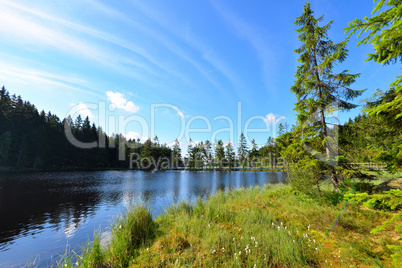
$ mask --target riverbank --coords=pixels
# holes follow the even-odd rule
[[[111,243],[102,249],[100,237],[95,237],[94,242],[84,249],[84,253],[78,259],[78,263],[73,263],[72,259],[65,259],[59,266],[70,267],[77,265],[88,267],[104,266],[143,267],[179,267],[183,266],[204,267],[326,267],[370,267],[374,266],[391,267],[391,252],[386,245],[395,245],[399,243],[397,234],[390,228],[373,235],[370,231],[392,216],[392,212],[385,212],[369,209],[351,201],[334,227],[330,229],[345,202],[332,206],[330,202],[313,200],[295,193],[288,186],[282,185],[271,186],[243,189],[225,193],[220,192],[205,201],[200,200],[193,205],[182,203],[168,209],[164,214],[153,220],[148,210],[141,206],[129,210],[113,225]]]

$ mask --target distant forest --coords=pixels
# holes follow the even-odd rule
[[[281,157],[284,150],[295,143],[294,126],[288,130],[286,125],[279,124],[279,138],[268,137],[266,144],[259,149],[253,139],[250,148],[246,143],[243,135],[241,135],[236,153],[231,142],[224,145],[223,141],[219,140],[213,144],[209,141],[189,145],[187,155],[183,157],[178,140],[171,148],[165,144],[160,144],[157,138],[143,142],[139,140],[126,140],[122,134],[108,136],[87,117],[83,119],[80,115],[73,120],[70,116],[62,120],[50,112],[38,111],[34,105],[18,96],[12,95],[3,86],[0,92],[0,167],[9,169],[48,170],[75,169],[124,169],[130,167],[130,155],[135,153],[144,166],[148,169],[160,168],[163,163],[169,163],[169,168],[187,166],[191,168],[211,168],[255,166],[256,160],[261,160],[257,167],[275,167],[276,161]],[[402,158],[399,145],[400,133],[398,124],[386,124],[390,121],[379,115],[371,115],[364,113],[342,125],[334,127],[331,131],[337,130],[339,137],[339,160],[354,163],[365,162],[386,163],[389,170],[396,170],[401,166]],[[66,138],[64,130],[64,123],[69,125],[75,138],[82,142],[89,142],[98,141],[101,136],[105,141],[105,148],[80,149],[74,146]],[[124,160],[119,160],[119,147],[124,149]],[[146,163],[147,159],[154,159],[156,163]],[[140,168],[135,164],[132,168]]]
[[[88,116],[84,119],[79,115],[74,121],[70,116],[62,120],[50,112],[38,111],[35,106],[28,101],[23,101],[20,96],[10,96],[4,85],[0,91],[0,167],[23,169],[40,169],[44,170],[79,169],[129,168],[129,156],[132,152],[141,155],[153,156],[157,158],[166,157],[170,159],[174,155],[172,149],[167,146],[149,140],[143,143],[134,140],[126,141],[123,135],[108,136],[98,127],[89,121]],[[98,141],[100,136],[105,140],[105,148],[80,149],[74,146],[67,140],[64,130],[64,124],[69,124],[75,138],[82,142],[89,142]],[[119,146],[125,146],[125,161],[119,161]],[[180,166],[182,161],[176,161]]]

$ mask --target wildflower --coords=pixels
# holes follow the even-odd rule
[[[120,224],[119,229],[122,229],[122,225],[121,226]]]
[[[233,238],[233,241],[235,241],[235,238]]]
[[[315,248],[315,250],[318,250],[318,248]]]
[[[241,228],[239,228],[239,231],[241,231]]]
[[[295,240],[293,240],[293,243],[295,243]]]
[[[209,229],[210,228],[210,224],[208,224]]]
[[[278,226],[278,231],[280,228],[280,226]]]
[[[255,237],[251,237],[251,240],[255,240]]]
[[[225,249],[223,248],[222,247],[222,251],[225,252]]]
[[[148,251],[149,251],[149,248],[145,249]]]
[[[215,248],[212,252],[213,255],[216,251]]]
[[[241,251],[239,251],[239,257],[241,255]]]
[[[283,225],[282,221],[280,224],[281,225]]]
[[[219,217],[219,215],[216,216]]]

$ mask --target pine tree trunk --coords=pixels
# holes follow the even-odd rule
[[[334,189],[337,192],[339,192],[339,181],[334,172],[331,172],[331,175],[330,175],[332,183],[333,183]]]

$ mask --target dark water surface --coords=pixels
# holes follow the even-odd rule
[[[49,266],[57,260],[66,251],[67,247],[76,251],[93,237],[94,231],[101,231],[107,234],[112,221],[128,207],[130,203],[142,202],[148,204],[152,209],[154,217],[162,213],[166,207],[183,199],[193,201],[199,197],[204,198],[220,190],[224,191],[237,188],[268,184],[281,183],[286,180],[286,174],[281,172],[201,171],[158,171],[154,172],[132,171],[100,171],[98,172],[62,172],[38,173],[0,174],[0,267],[16,267],[25,266],[29,263],[42,266]]]

